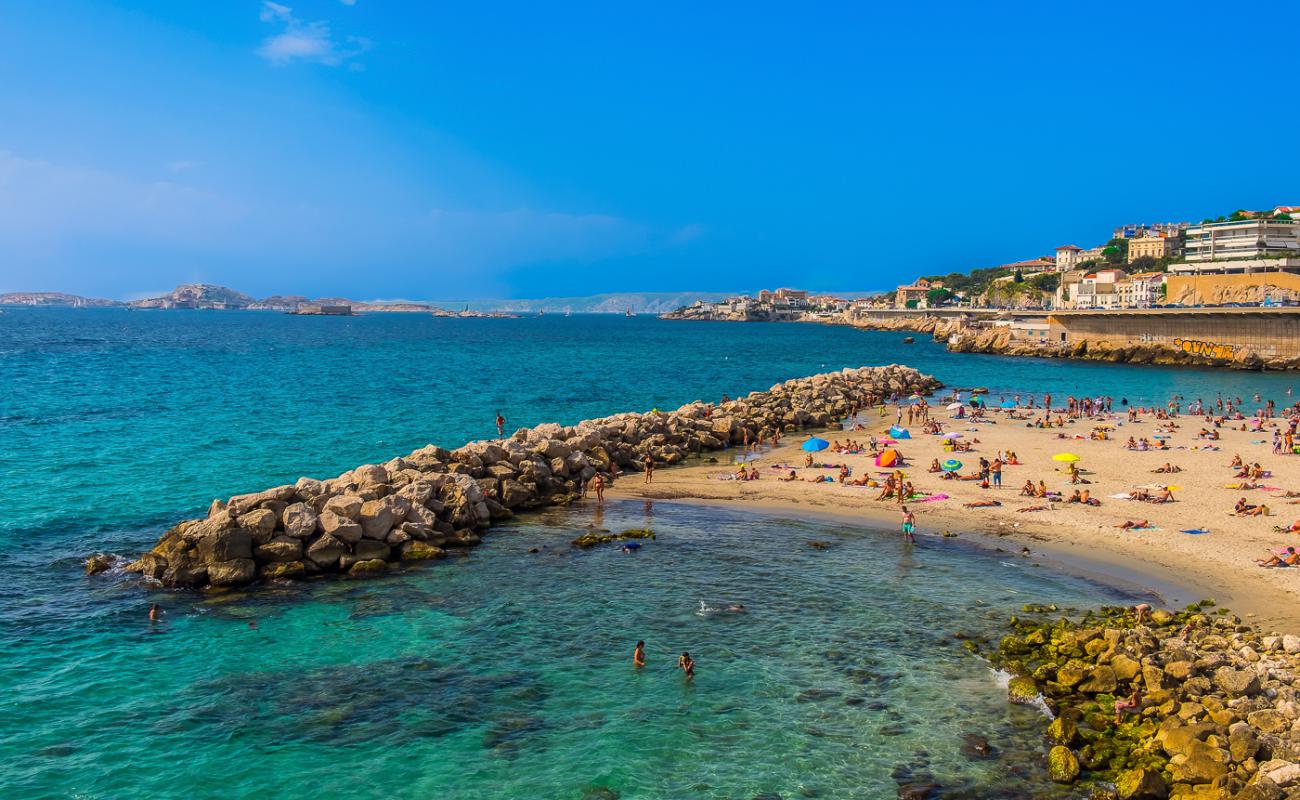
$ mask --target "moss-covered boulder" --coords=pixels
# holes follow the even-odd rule
[[[1117,774],[1115,781],[1116,792],[1120,800],[1164,800],[1168,794],[1168,788],[1158,771],[1151,769],[1130,769]]]
[[[1078,737],[1078,727],[1076,723],[1064,716],[1058,716],[1049,725],[1046,732],[1047,737],[1055,744],[1069,746],[1073,744]]]
[[[1039,695],[1037,683],[1031,678],[1019,676],[1010,679],[1008,683],[1008,698],[1012,703],[1023,704],[1030,704],[1036,701]]]
[[[1077,780],[1080,770],[1079,761],[1075,755],[1068,747],[1061,745],[1056,745],[1048,753],[1047,759],[1048,775],[1053,782],[1069,784]]]

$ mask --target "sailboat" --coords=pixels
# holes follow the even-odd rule
[[[631,306],[628,306],[625,312],[625,317],[633,317],[637,315],[633,311]]]

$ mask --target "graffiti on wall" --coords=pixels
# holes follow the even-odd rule
[[[1223,359],[1233,359],[1235,352],[1235,346],[1230,344],[1223,344],[1200,340],[1188,340],[1176,338],[1172,341],[1176,347],[1190,354],[1195,355]]]

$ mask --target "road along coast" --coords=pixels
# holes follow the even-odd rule
[[[643,471],[648,463],[673,466],[694,455],[772,436],[777,429],[825,428],[889,396],[932,392],[941,386],[936,379],[901,365],[852,369],[792,380],[721,404],[691,403],[670,412],[625,413],[566,426],[551,423],[523,429],[502,440],[473,442],[453,451],[431,445],[380,465],[364,465],[331,479],[300,478],[296,483],[213,501],[205,518],[186,520],[169,529],[152,549],[126,567],[159,586],[188,588],[233,587],[264,581],[331,575],[363,576],[384,573],[393,563],[441,559],[446,548],[477,545],[481,532],[517,511],[572,502],[598,473],[610,482],[613,472]],[[102,571],[109,565],[98,556],[87,563],[88,572]]]

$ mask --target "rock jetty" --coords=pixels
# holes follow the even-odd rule
[[[718,405],[694,402],[670,412],[625,413],[566,426],[551,423],[518,430],[506,440],[473,442],[453,451],[431,445],[379,465],[364,465],[331,479],[300,478],[296,483],[213,501],[205,518],[184,521],[167,531],[154,547],[126,568],[164,586],[191,588],[242,586],[261,580],[304,578],[327,574],[359,576],[382,574],[394,563],[442,558],[446,548],[473,546],[492,523],[518,511],[571,502],[597,473],[640,471],[647,456],[657,465],[674,465],[696,454],[720,450],[767,431],[828,427],[883,397],[936,390],[941,383],[910,368],[894,365],[848,370],[792,380]]]
[[[1300,637],[1265,635],[1208,599],[1179,612],[1134,609],[1107,607],[1077,619],[1051,618],[1055,607],[1025,606],[1026,616],[1010,619],[1011,632],[999,642],[965,644],[1011,674],[1007,692],[1012,703],[1044,704],[1053,716],[1044,733],[1048,777],[1062,783],[1093,782],[1092,797],[1128,800],[1277,800],[1300,797]]]

